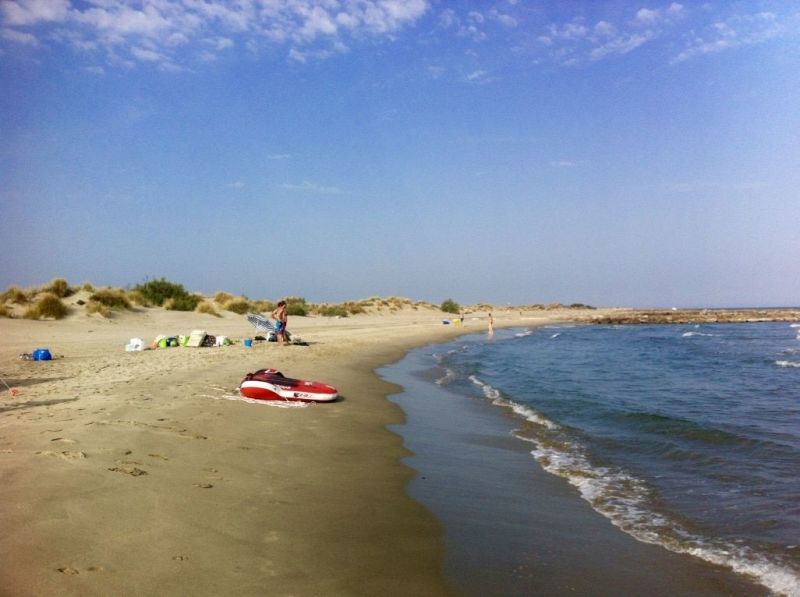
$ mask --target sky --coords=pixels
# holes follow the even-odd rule
[[[283,0],[1,0],[0,16],[0,287],[38,285],[55,278],[124,287],[162,276],[204,294],[224,290],[258,299],[300,295],[315,303],[393,295],[438,303],[449,297],[463,304],[587,303],[597,306],[797,306],[800,298],[800,3],[786,0],[693,2],[565,0]]]

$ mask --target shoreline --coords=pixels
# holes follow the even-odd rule
[[[641,540],[624,531],[590,505],[567,480],[544,470],[531,455],[531,448],[514,434],[528,423],[509,406],[497,407],[482,399],[449,389],[449,384],[440,385],[450,374],[431,353],[442,355],[471,341],[464,338],[413,349],[401,362],[382,368],[380,375],[404,388],[389,398],[408,413],[408,422],[394,427],[413,452],[406,460],[419,474],[409,483],[409,494],[424,503],[443,524],[445,532],[445,574],[462,595],[593,593],[600,584],[610,593],[668,595],[769,594],[768,590],[753,578],[717,564]],[[509,336],[496,341],[514,340]]]
[[[441,574],[443,552],[441,525],[427,509],[407,495],[406,486],[416,472],[401,462],[408,454],[401,437],[387,427],[403,421],[403,411],[386,397],[396,389],[378,377],[376,369],[401,359],[410,349],[486,329],[470,320],[464,328],[441,325],[440,315],[412,314],[327,321],[294,319],[289,328],[309,342],[310,347],[262,345],[253,348],[171,349],[125,354],[122,348],[135,329],[151,332],[198,328],[196,315],[151,311],[142,316],[132,315],[109,321],[91,319],[56,322],[3,321],[2,375],[20,394],[5,393],[0,408],[0,466],[5,481],[0,492],[5,533],[0,542],[6,562],[0,580],[9,594],[106,594],[110,592],[224,594],[296,593],[361,594],[373,593],[439,595],[451,593]],[[288,375],[328,382],[338,387],[343,397],[338,403],[288,410],[219,399],[232,392],[247,371],[274,365]],[[42,363],[13,360],[34,338],[65,358]],[[215,319],[213,332],[248,333],[240,318]],[[497,328],[549,322],[549,316],[496,321]]]

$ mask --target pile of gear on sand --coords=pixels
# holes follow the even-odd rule
[[[133,352],[151,349],[178,347],[221,347],[234,345],[239,342],[223,335],[212,335],[203,330],[194,330],[188,335],[176,335],[172,336],[158,335],[148,347],[141,338],[131,338],[129,342],[125,347],[126,351]],[[246,338],[241,341],[245,347],[250,347],[253,343],[266,342],[277,342],[277,336],[273,330],[263,335],[257,335],[253,338]],[[308,345],[303,340],[296,336],[291,336],[287,330],[283,335],[286,342],[297,345]]]

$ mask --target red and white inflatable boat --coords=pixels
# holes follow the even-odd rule
[[[253,399],[262,400],[276,400],[310,402],[330,402],[335,400],[338,395],[336,388],[319,382],[294,379],[288,378],[276,370],[271,368],[259,370],[254,373],[248,373],[240,384],[239,391],[242,396]]]

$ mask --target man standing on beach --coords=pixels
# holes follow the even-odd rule
[[[276,320],[275,327],[276,338],[279,345],[283,345],[284,341],[287,321],[286,302],[282,300],[278,302],[276,309],[272,313],[272,317]]]

